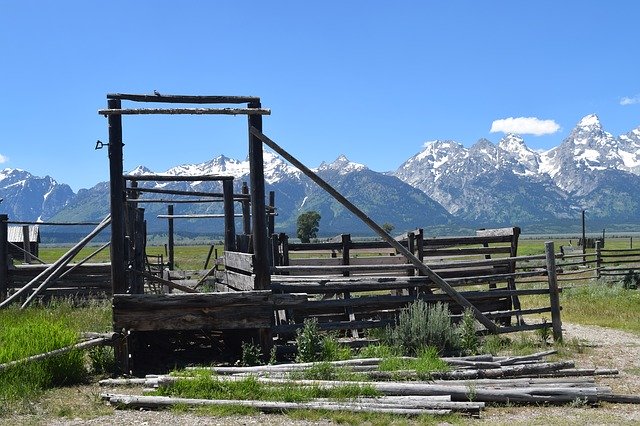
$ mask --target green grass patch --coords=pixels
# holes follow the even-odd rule
[[[388,371],[390,372],[404,370],[413,370],[419,374],[429,375],[429,373],[440,371],[447,371],[450,369],[449,365],[440,358],[437,349],[433,347],[427,347],[419,351],[415,359],[411,359],[399,357],[393,357],[383,358],[379,365],[379,371]]]
[[[240,400],[256,400],[294,402],[305,402],[318,398],[347,399],[368,396],[380,396],[377,391],[371,387],[355,385],[347,385],[325,390],[316,386],[298,386],[294,384],[270,385],[261,383],[254,377],[249,377],[235,382],[219,380],[209,372],[205,371],[196,371],[191,378],[186,378],[166,386],[162,386],[153,394],[168,396],[189,398]]]
[[[640,290],[625,289],[620,285],[605,284],[600,282],[564,290],[561,295],[562,317],[564,321],[581,324],[603,326],[627,331],[640,334],[640,317],[638,313],[640,309]]]
[[[107,303],[93,303],[90,307],[78,308],[68,301],[60,301],[47,306],[37,306],[22,310],[12,307],[0,311],[0,364],[24,359],[30,356],[47,352],[77,343],[80,331],[107,331],[110,326],[110,309]],[[22,363],[0,372],[0,413],[13,403],[28,400],[41,394],[45,389],[82,382],[88,374],[85,352],[74,351],[69,353],[36,362]]]

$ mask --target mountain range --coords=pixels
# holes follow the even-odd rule
[[[426,143],[421,151],[404,162],[397,170],[384,173],[377,172],[341,156],[331,163],[322,163],[315,171],[378,223],[391,223],[397,232],[420,227],[451,232],[482,227],[519,226],[526,232],[544,232],[577,227],[580,210],[586,209],[591,223],[598,226],[636,227],[640,212],[640,127],[617,137],[605,131],[596,115],[585,116],[558,146],[543,152],[532,150],[519,135],[507,134],[496,144],[483,138],[468,148],[452,140],[437,140]],[[23,170],[7,169],[0,171],[0,210],[14,220],[94,221],[108,214],[108,181],[74,193],[68,185],[58,183],[50,177],[36,177]],[[276,230],[294,234],[297,215],[308,210],[317,210],[321,215],[320,232],[329,236],[348,231],[357,235],[370,233],[368,228],[299,171],[272,152],[264,151],[266,190],[275,192],[277,209]],[[203,163],[177,166],[162,173],[169,175],[220,174],[235,176],[236,191],[240,191],[241,181],[248,181],[249,162],[221,156]],[[221,231],[221,220],[181,221],[176,224],[178,232],[194,235]],[[221,191],[220,184],[213,182],[147,182],[143,186],[202,191]],[[161,204],[145,204],[149,233],[166,233],[166,222],[155,217],[166,210]],[[176,204],[176,213],[221,213],[221,203]],[[130,174],[148,174],[152,171],[140,165]]]

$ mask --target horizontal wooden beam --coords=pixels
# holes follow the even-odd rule
[[[187,176],[181,175],[144,174],[146,175],[123,175],[124,179],[132,181],[151,181],[174,182],[182,181],[187,182],[210,181],[218,181],[233,180],[235,176],[206,175],[189,175]]]
[[[106,116],[115,115],[271,115],[270,109],[256,108],[141,108],[137,109],[99,109],[97,114]]]
[[[175,95],[153,94],[132,94],[112,93],[107,95],[107,99],[115,99],[139,102],[175,103],[196,104],[237,104],[255,102],[259,102],[261,98],[253,96],[234,96],[202,95]]]

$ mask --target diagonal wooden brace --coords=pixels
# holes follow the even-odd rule
[[[492,333],[497,333],[497,325],[486,317],[482,312],[473,305],[443,279],[422,262],[410,251],[396,240],[371,219],[362,211],[342,195],[313,171],[308,168],[276,143],[254,127],[250,127],[250,132],[277,153],[288,161],[336,199],[346,208],[359,218],[382,238],[400,253],[419,270],[426,276],[430,278],[438,287],[464,308],[470,309],[478,321]]]

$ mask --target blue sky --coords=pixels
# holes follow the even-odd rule
[[[49,175],[77,190],[108,179],[107,150],[93,151],[97,139],[107,142],[107,120],[96,112],[106,106],[106,92],[247,95],[259,96],[272,115],[264,119],[264,132],[312,168],[341,154],[381,172],[393,169],[420,150],[426,140],[452,139],[469,146],[483,136],[497,143],[503,133],[490,133],[494,120],[522,117],[552,120],[548,135],[523,134],[530,147],[543,150],[559,144],[584,115],[597,113],[606,129],[616,136],[640,126],[640,57],[638,53],[640,2],[631,0],[611,2],[597,1],[346,1],[209,1],[0,1],[0,167],[23,168],[39,176]],[[124,117],[125,169],[143,164],[159,172],[178,164],[202,162],[221,154],[241,159],[247,155],[246,117],[166,117]]]

